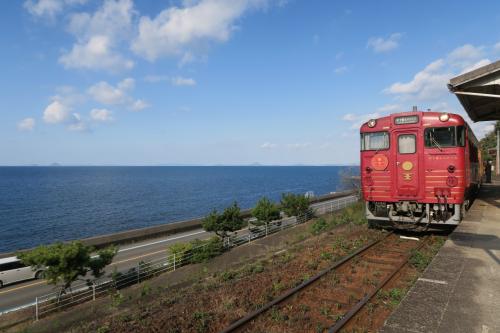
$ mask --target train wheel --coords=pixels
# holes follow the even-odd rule
[[[0,279],[0,289],[3,288],[3,283]]]

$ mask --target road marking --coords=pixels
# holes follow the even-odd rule
[[[207,232],[203,230],[197,232],[185,235],[174,237],[149,243],[135,246],[129,248],[121,249],[117,252],[123,252],[140,248],[158,244],[162,243],[187,237],[203,233]]]
[[[127,259],[116,262],[111,263],[110,266],[115,265],[126,262],[138,259],[144,257],[160,253],[166,253],[166,251],[168,250],[164,249],[159,251],[149,253],[142,255]]]
[[[434,283],[439,284],[446,285],[449,283],[447,282],[442,280],[438,280],[422,278],[418,278],[419,281]]]
[[[5,294],[14,291],[22,289],[33,286],[43,284],[46,282],[44,281],[39,281],[34,283],[22,286],[7,290],[3,291],[0,291],[0,294]]]

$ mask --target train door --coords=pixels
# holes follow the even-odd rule
[[[419,164],[418,151],[419,147],[418,142],[418,130],[407,129],[407,130],[395,132],[395,149],[396,163],[395,167],[396,187],[395,191],[397,196],[404,201],[404,199],[411,200],[416,198],[419,193]]]

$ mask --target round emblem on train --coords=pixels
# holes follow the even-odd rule
[[[386,156],[382,154],[376,154],[376,155],[372,157],[371,162],[372,165],[375,170],[380,171],[384,170],[387,168],[388,164],[388,160]]]
[[[403,162],[402,166],[403,170],[408,171],[410,171],[413,167],[413,163],[410,161],[406,161],[404,162]]]

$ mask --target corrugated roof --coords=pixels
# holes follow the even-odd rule
[[[476,122],[479,121],[500,120],[500,60],[490,64],[460,75],[451,79],[448,85],[450,91],[455,94],[471,119]]]

